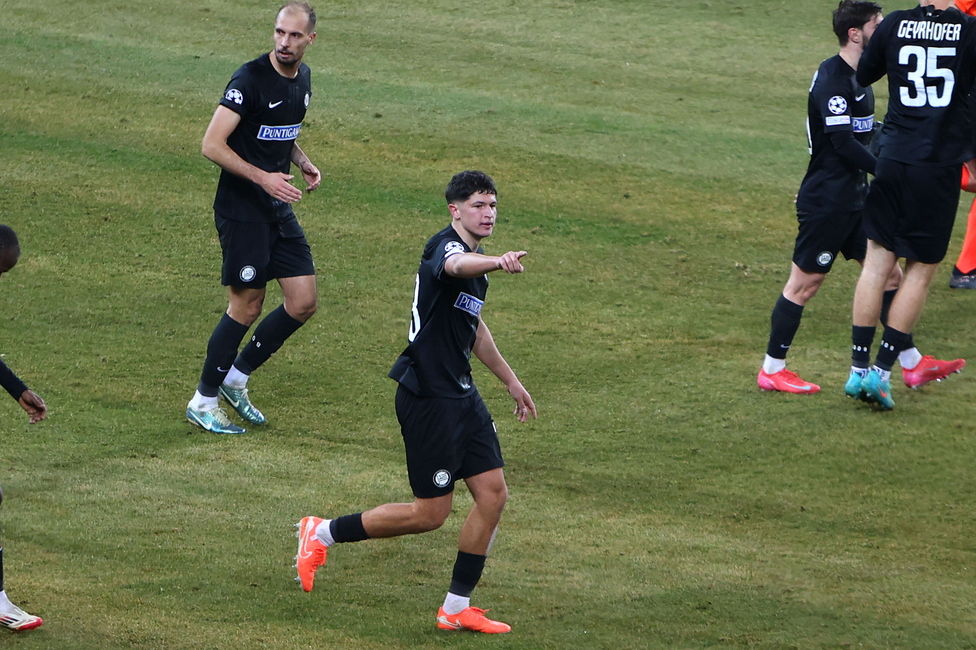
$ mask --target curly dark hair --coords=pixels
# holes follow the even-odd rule
[[[481,171],[467,170],[454,175],[446,188],[445,195],[448,204],[466,202],[474,193],[497,194],[494,182],[490,176]]]
[[[847,46],[849,39],[848,33],[851,28],[860,29],[876,15],[882,12],[882,7],[874,2],[859,0],[841,0],[837,8],[833,13],[833,29],[838,38],[840,47]]]

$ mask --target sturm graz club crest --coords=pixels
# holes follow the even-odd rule
[[[824,251],[820,254],[817,259],[818,264],[822,266],[826,266],[830,264],[834,256],[829,252]]]
[[[848,105],[846,100],[841,96],[833,96],[828,101],[828,108],[832,114],[839,115],[845,113]]]
[[[445,487],[450,483],[451,479],[451,474],[447,469],[442,469],[435,472],[433,476],[433,481],[435,485],[439,488]]]
[[[240,279],[245,282],[249,282],[253,280],[256,275],[256,269],[252,266],[249,265],[242,268],[240,272]]]

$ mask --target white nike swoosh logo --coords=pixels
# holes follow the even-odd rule
[[[866,95],[867,94],[862,94],[862,95],[855,97],[855,101],[859,101],[863,100]]]
[[[449,620],[446,616],[438,617],[439,622],[448,626],[454,629],[460,630],[464,627],[458,622],[453,622]]]
[[[800,386],[790,384],[786,384],[786,386],[800,390],[807,391],[813,390],[811,386]]]
[[[283,103],[283,101],[284,100],[273,103],[269,103],[268,107],[270,108],[268,109],[273,109]]]
[[[301,545],[299,549],[299,556],[303,558],[307,558],[311,556],[312,552],[306,549],[306,544],[313,535],[302,536],[302,541]]]

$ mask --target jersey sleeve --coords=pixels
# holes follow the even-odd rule
[[[237,113],[243,117],[253,112],[258,103],[258,92],[250,74],[242,67],[235,72],[227,86],[219,104]]]
[[[883,77],[887,72],[886,52],[885,47],[891,27],[896,21],[889,16],[887,20],[882,20],[875,33],[870,40],[867,47],[861,56],[857,67],[856,76],[857,83],[861,86],[866,88]]]
[[[435,278],[443,281],[444,267],[447,259],[455,255],[468,252],[463,243],[449,238],[445,238],[439,242],[434,248],[430,261],[431,269]]]
[[[4,388],[15,400],[18,400],[24,392],[29,389],[0,359],[0,387]]]
[[[830,140],[838,156],[861,170],[874,175],[876,171],[877,159],[865,146],[856,140],[852,131],[835,131],[830,134]]]
[[[850,83],[836,81],[836,77],[832,75],[820,75],[812,91],[812,99],[823,121],[823,131],[828,134],[840,131],[848,131],[853,132],[853,119],[851,107],[854,103],[853,88]]]

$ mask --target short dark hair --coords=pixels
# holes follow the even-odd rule
[[[849,40],[848,29],[855,28],[860,29],[876,15],[882,12],[882,7],[874,2],[859,0],[841,0],[837,8],[833,13],[833,29],[838,38],[840,47],[846,46]]]
[[[19,241],[15,232],[8,226],[4,225],[0,225],[0,251],[10,248],[16,249],[19,251],[20,248]]]
[[[446,188],[445,195],[448,204],[466,202],[473,194],[481,193],[497,195],[494,180],[484,172],[472,170],[467,170],[454,175]]]
[[[306,33],[311,33],[315,31],[316,21],[316,15],[314,9],[306,2],[298,0],[291,0],[281,6],[278,11],[278,15],[283,10],[287,9],[291,10],[295,9],[303,11],[307,15],[308,19],[306,27]]]

